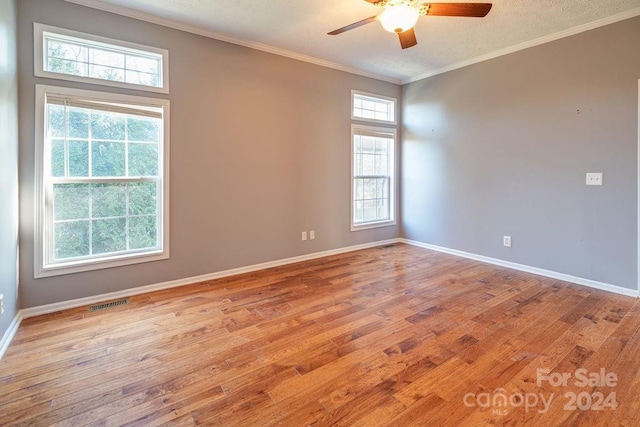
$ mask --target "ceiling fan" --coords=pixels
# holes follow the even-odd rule
[[[364,0],[370,3],[384,7],[384,11],[378,15],[367,18],[328,33],[328,35],[337,35],[375,21],[380,21],[385,30],[398,34],[402,50],[417,45],[416,35],[413,28],[420,16],[448,16],[471,17],[485,17],[492,8],[492,3],[421,3],[422,0]]]

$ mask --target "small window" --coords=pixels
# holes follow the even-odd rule
[[[37,86],[37,142],[38,198],[36,248],[36,277],[40,277],[168,258],[168,184],[166,180],[168,168],[168,101],[57,87]]]
[[[370,126],[352,125],[352,230],[395,224],[395,167],[395,156],[396,134],[395,129],[368,127]]]
[[[361,92],[352,91],[352,119],[392,124],[396,124],[395,111],[396,100],[392,98],[369,94]]]
[[[34,27],[36,47],[35,52],[35,72],[36,76],[113,86],[168,93],[167,62],[168,52],[164,50],[48,26],[35,23]]]

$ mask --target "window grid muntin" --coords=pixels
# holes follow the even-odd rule
[[[87,185],[88,197],[88,216],[69,219],[55,219],[56,212],[55,207],[55,201],[51,203],[51,239],[50,255],[49,259],[52,264],[64,262],[76,261],[99,258],[113,254],[121,255],[143,251],[147,251],[156,249],[160,249],[159,216],[158,195],[161,183],[157,180],[145,180],[147,181],[133,180],[123,184],[111,182],[107,183],[113,185],[125,185],[126,189],[124,193],[125,197],[125,215],[103,216],[94,216],[95,206],[95,198],[93,194],[96,189],[94,186],[105,184],[102,180],[96,180],[92,183],[82,183],[82,185]],[[57,247],[56,242],[56,237],[57,233],[56,225],[61,224],[77,223],[88,222],[88,254],[74,257],[56,257],[56,251]],[[112,220],[115,219],[124,219],[125,249],[117,251],[107,252],[94,252],[94,227],[97,221]],[[135,184],[140,182],[144,182],[155,183],[156,204],[155,209],[156,213],[152,214],[131,214],[129,202],[130,192],[129,184]],[[131,238],[130,218],[155,218],[156,227],[155,236],[155,245],[131,249]],[[55,197],[55,183],[52,183],[51,189]],[[56,184],[75,184],[74,182],[64,181],[66,182]]]
[[[45,125],[46,133],[44,150],[49,161],[45,161],[45,194],[50,194],[44,208],[48,211],[45,217],[49,226],[45,225],[45,231],[50,227],[50,232],[45,233],[45,241],[49,240],[49,244],[44,244],[48,249],[46,255],[47,264],[51,265],[88,260],[100,259],[114,255],[125,255],[148,252],[162,249],[161,237],[162,233],[162,205],[162,179],[159,174],[162,169],[161,142],[163,137],[161,131],[162,119],[157,119],[158,133],[156,142],[144,141],[129,141],[129,119],[136,115],[100,110],[93,110],[87,107],[87,138],[73,138],[73,140],[86,140],[88,147],[88,177],[69,177],[70,162],[68,157],[69,109],[82,110],[83,108],[64,106],[64,138],[50,138],[51,119],[50,106],[55,104],[45,103]],[[54,188],[56,184],[83,184],[88,186],[88,217],[65,220],[56,220],[55,199]],[[56,247],[57,223],[88,222],[88,238],[89,254],[85,256],[56,258]],[[124,144],[125,150],[124,176],[93,176],[93,143],[105,141],[115,142]],[[93,217],[94,199],[92,194],[95,185],[108,184],[125,185],[125,216],[111,217]],[[125,218],[125,249],[119,251],[94,253],[93,231],[94,223],[98,220],[120,219]],[[156,164],[157,172],[156,176],[134,177],[129,176],[129,164],[128,147],[130,143],[134,144],[141,143],[158,145]],[[130,195],[129,184],[144,183],[144,182],[155,183],[155,214],[130,215]],[[155,245],[139,248],[131,249],[130,240],[130,217],[151,217],[155,217]],[[100,115],[122,116],[124,120],[124,140],[108,139],[93,139],[93,128],[92,113]],[[52,139],[64,140],[65,158],[65,177],[52,177]]]
[[[43,67],[44,71],[58,74],[62,74],[100,80],[157,88],[163,88],[163,82],[162,72],[163,66],[163,55],[145,51],[84,39],[54,33],[47,31],[43,31],[43,48],[44,62]],[[51,42],[57,43],[63,46],[74,46],[80,49],[86,49],[85,60],[75,60],[62,57],[51,56],[49,47]],[[96,50],[118,53],[124,55],[124,67],[119,67],[91,62],[91,53]],[[152,60],[156,61],[157,73],[146,72],[127,67],[127,60],[133,57]],[[72,62],[80,65],[84,65],[84,71],[80,74],[68,72],[68,73],[52,70],[50,65],[51,59],[63,61],[66,63]],[[91,66],[103,67],[122,71],[123,76],[123,80],[98,77],[91,75]],[[138,82],[127,81],[127,71],[131,72],[147,74],[157,78],[156,84],[150,84]]]
[[[391,124],[395,122],[395,101],[394,99],[365,94],[353,91],[352,96],[352,118],[357,119],[382,122]]]
[[[69,148],[69,141],[79,141],[87,143],[88,169],[88,178],[97,177],[106,178],[110,176],[98,175],[94,176],[93,165],[93,147],[94,143],[115,143],[124,145],[124,175],[116,175],[112,177],[119,178],[130,177],[129,170],[129,150],[131,145],[156,145],[158,158],[157,171],[159,173],[161,169],[160,154],[161,142],[161,135],[160,131],[161,119],[158,119],[158,136],[157,141],[145,140],[129,140],[129,121],[135,115],[117,112],[107,112],[100,110],[92,110],[86,107],[87,112],[88,130],[86,138],[80,137],[68,137],[68,114],[65,113],[64,117],[65,137],[50,137],[48,132],[47,139],[50,158],[54,158],[50,150],[53,149],[53,142],[60,141],[64,142],[65,175],[64,178],[85,178],[77,175],[70,175]],[[124,120],[124,130],[125,134],[124,139],[102,138],[93,138],[93,127],[92,114],[121,116]],[[53,104],[47,104],[47,126],[50,126],[50,120],[49,107]],[[51,164],[48,171],[50,177],[53,177]],[[84,108],[74,107],[69,107],[69,109],[77,110],[81,110]],[[159,175],[143,175],[147,177],[160,176]],[[145,118],[147,121],[151,118]],[[141,120],[137,118],[133,120]]]
[[[113,38],[47,25],[35,22],[33,26],[34,42],[34,73],[36,77],[41,77],[121,88],[125,88],[143,91],[169,94],[169,51],[165,49]],[[137,69],[144,71],[148,68],[149,63],[144,63],[146,55],[160,55],[161,63],[158,70],[159,76],[157,87],[143,84],[136,84],[86,77],[79,75],[52,72],[46,70],[47,54],[45,43],[44,33],[49,33],[58,38],[81,40],[101,48],[110,46],[118,50],[131,52],[135,55],[139,54],[139,60],[143,61],[142,66],[127,64],[127,67],[133,71]],[[159,103],[152,101],[152,105],[165,104],[163,100]],[[124,97],[132,98],[131,94]],[[156,80],[152,82],[145,82],[155,84]],[[43,122],[38,125],[43,127]]]

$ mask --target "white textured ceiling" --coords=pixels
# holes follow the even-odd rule
[[[378,21],[337,36],[327,36],[327,32],[379,13],[382,9],[363,0],[67,0],[73,2],[143,19],[282,54],[382,78],[389,81],[406,82],[504,53],[640,14],[640,0],[492,0],[493,8],[485,18],[421,17],[415,29],[419,45],[405,50],[401,49],[396,35],[384,31]]]

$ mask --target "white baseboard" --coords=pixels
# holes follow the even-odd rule
[[[402,238],[398,238],[324,251],[237,268],[138,287],[115,292],[101,294],[73,300],[22,309],[16,317],[19,321],[15,326],[16,330],[21,319],[27,318],[111,300],[212,280],[266,269],[309,260],[375,247],[401,242],[407,244],[478,261],[552,278],[610,292],[629,296],[638,297],[639,291],[614,285],[530,266],[429,244]],[[5,337],[1,343],[5,344]],[[6,337],[11,328],[7,332]]]
[[[560,280],[597,289],[623,295],[639,298],[639,291],[601,282],[544,269],[539,268],[507,261],[448,248],[402,238],[398,240],[403,243],[436,251],[474,260],[517,270],[542,276]]]
[[[13,339],[18,330],[19,326],[21,322],[24,317],[21,309],[18,312],[10,324],[7,330],[0,341],[0,360],[1,360],[9,345]]]
[[[22,320],[27,318],[79,307],[105,301],[127,297],[222,278],[315,259],[365,249],[396,243],[403,243],[440,252],[521,271],[577,284],[597,289],[634,297],[640,296],[638,290],[629,289],[618,286],[548,270],[466,252],[447,248],[402,238],[397,238],[319,252],[288,258],[196,276],[159,283],[67,301],[22,309],[17,314],[0,341],[0,360],[16,333]]]
[[[400,239],[385,240],[335,249],[288,258],[232,269],[154,284],[86,297],[78,299],[28,308],[21,310],[22,318],[28,318],[106,301],[173,288],[196,283],[232,276],[315,259],[375,247],[401,242]]]

